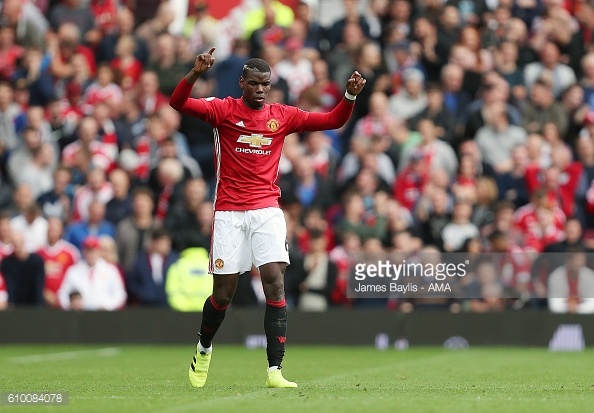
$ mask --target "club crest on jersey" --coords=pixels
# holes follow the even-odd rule
[[[221,259],[219,258],[215,260],[215,268],[218,269],[222,269],[224,266],[224,261]]]
[[[279,121],[277,119],[273,118],[272,117],[269,121],[268,119],[267,125],[268,129],[272,132],[276,132],[278,129],[280,125]]]
[[[241,135],[237,141],[237,142],[242,143],[248,143],[250,147],[256,148],[260,148],[263,146],[267,146],[272,144],[272,138],[267,138],[260,134],[252,134],[250,135]]]

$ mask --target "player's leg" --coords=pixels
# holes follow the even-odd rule
[[[240,273],[251,267],[251,253],[245,231],[245,213],[234,211],[217,211],[214,218],[209,270],[213,275],[213,294],[206,299],[203,307],[202,320],[199,334],[200,338],[189,371],[190,384],[195,387],[203,387],[206,381],[212,350],[212,341],[225,317],[226,311],[236,290]]]
[[[203,307],[202,320],[199,334],[200,338],[193,358],[189,370],[189,378],[190,382],[193,387],[203,387],[206,382],[212,353],[212,341],[214,337],[225,317],[226,311],[232,299],[236,289],[239,277],[239,273],[223,275],[217,274],[213,274],[213,294],[206,299]]]
[[[287,315],[284,286],[284,273],[289,260],[286,244],[286,225],[282,211],[277,208],[267,208],[266,211],[255,211],[254,221],[260,221],[251,237],[253,257],[254,263],[259,267],[264,293],[266,297],[266,305],[264,321],[264,326],[267,339],[267,354],[269,367],[267,385],[269,387],[297,387],[297,385],[284,379],[280,370],[285,351],[287,324]]]

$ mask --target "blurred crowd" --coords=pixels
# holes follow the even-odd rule
[[[169,32],[175,14],[169,1],[154,0],[0,0],[0,307],[34,305],[83,310],[111,310],[137,305],[168,306],[181,311],[199,311],[213,284],[207,273],[215,179],[212,129],[204,121],[180,115],[168,105],[171,92],[192,66],[196,55],[217,46],[215,67],[196,82],[193,97],[241,97],[238,81],[245,60],[262,56],[272,67],[272,87],[267,101],[295,105],[307,111],[330,111],[342,97],[346,80],[355,69],[368,80],[349,123],[340,130],[287,135],[277,183],[283,192],[280,202],[286,216],[291,263],[286,274],[287,303],[294,308],[320,312],[332,306],[376,306],[405,311],[438,307],[454,311],[489,311],[548,307],[554,312],[593,312],[594,274],[586,258],[594,241],[594,6],[583,0],[343,0],[339,18],[327,27],[318,23],[320,1],[299,1],[293,9],[275,0],[263,0],[231,26],[212,17],[206,0],[191,0],[182,32]],[[499,253],[508,258],[476,267],[469,279],[476,298],[464,300],[403,299],[355,300],[346,297],[346,280],[359,254],[388,252],[413,255],[421,252],[473,254]],[[266,302],[256,268],[242,276],[233,305],[250,306]],[[546,261],[548,253],[567,253],[566,259]]]

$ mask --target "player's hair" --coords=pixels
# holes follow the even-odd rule
[[[262,59],[258,58],[253,58],[248,60],[243,67],[243,71],[242,75],[245,79],[249,72],[270,73],[271,71],[270,67],[267,62]]]

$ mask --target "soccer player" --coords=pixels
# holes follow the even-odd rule
[[[214,205],[215,210],[210,255],[209,272],[213,274],[213,294],[205,301],[197,348],[188,373],[193,387],[201,387],[205,384],[211,357],[212,341],[225,316],[225,312],[235,293],[240,273],[249,271],[253,263],[259,269],[266,298],[264,325],[267,339],[268,377],[265,386],[276,388],[295,388],[297,384],[284,379],[280,369],[285,350],[287,316],[284,289],[284,273],[289,260],[286,243],[286,223],[278,202],[280,191],[275,184],[285,135],[296,132],[336,129],[344,125],[352,113],[356,97],[367,83],[357,71],[347,80],[345,97],[330,113],[310,113],[291,106],[264,103],[272,83],[270,66],[262,59],[250,59],[246,63],[238,83],[244,94],[238,99],[228,97],[224,99],[209,98],[203,99],[190,98],[192,87],[199,77],[211,68],[215,60],[213,47],[208,53],[198,55],[193,68],[177,86],[170,99],[171,106],[182,113],[197,117],[211,124],[214,129],[216,177]]]

